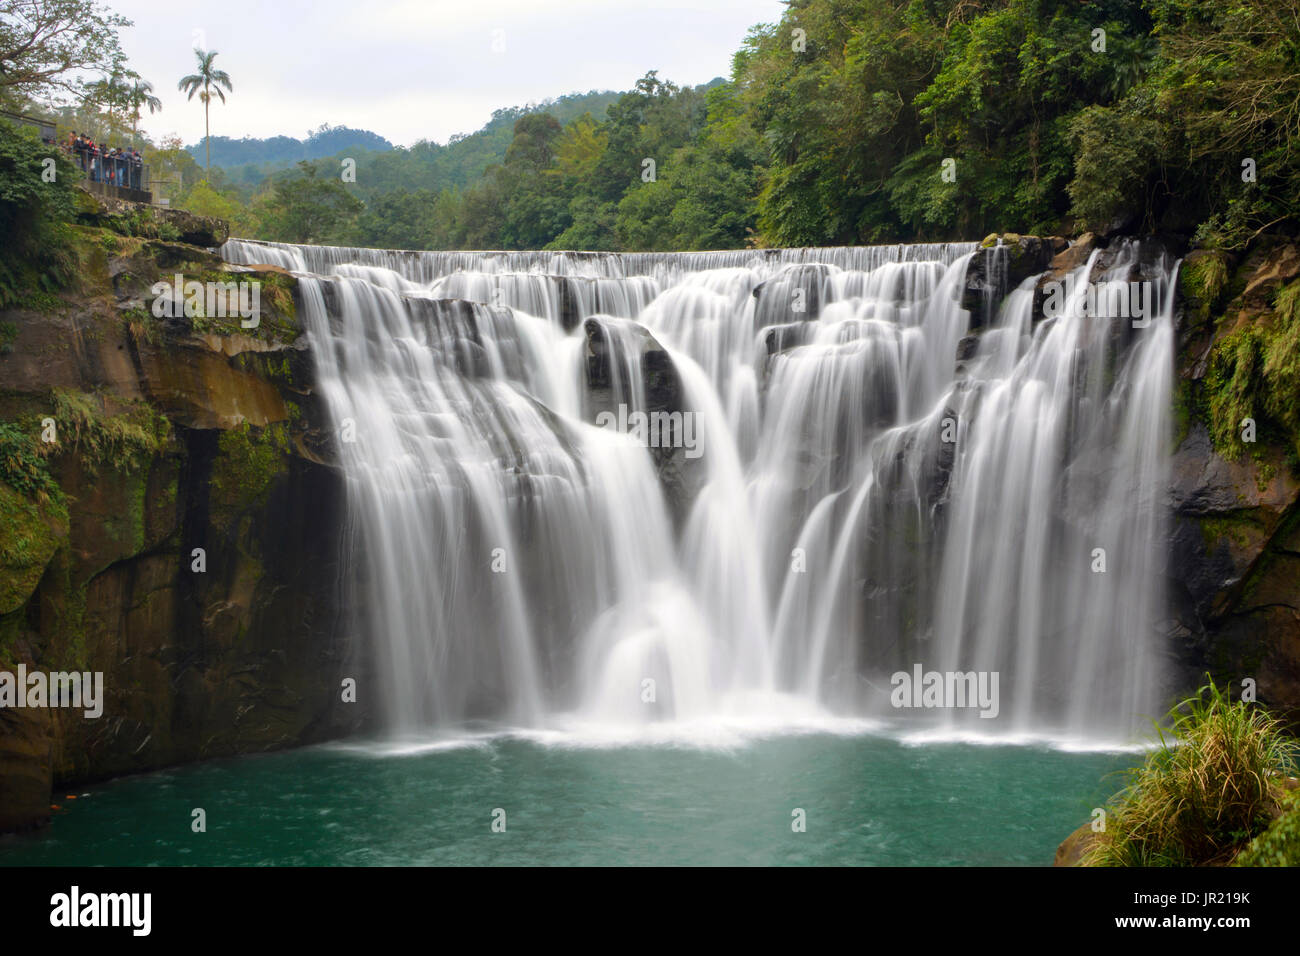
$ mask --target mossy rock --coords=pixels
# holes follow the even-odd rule
[[[1254,867],[1289,867],[1300,866],[1300,791],[1292,791],[1282,804],[1282,812],[1265,831],[1253,839],[1233,861],[1233,866]]]
[[[291,446],[287,423],[274,423],[264,428],[258,428],[245,424],[221,432],[217,441],[217,454],[213,462],[210,483],[212,499],[215,509],[233,513],[245,511],[263,502],[273,483],[287,473]]]
[[[66,539],[68,529],[66,516],[55,514],[56,509],[38,504],[4,483],[0,483],[0,615],[7,614],[22,607],[35,589],[61,540]]]

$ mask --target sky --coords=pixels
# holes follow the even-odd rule
[[[195,69],[194,45],[219,51],[214,65],[230,74],[234,92],[212,106],[212,135],[267,137],[281,134],[302,138],[323,124],[369,129],[402,146],[424,139],[445,142],[451,134],[473,132],[488,120],[493,110],[594,89],[627,90],[649,69],[683,86],[729,75],[731,59],[751,25],[779,20],[785,4],[777,0],[322,0],[107,0],[107,7],[135,22],[120,33],[130,67],[153,84],[164,110],[142,118],[141,125],[154,139],[176,132],[189,144],[200,142],[204,131],[202,106],[176,90],[178,80]]]

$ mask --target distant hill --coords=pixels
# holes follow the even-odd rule
[[[394,148],[391,142],[374,132],[342,126],[330,127],[328,123],[313,131],[303,140],[288,136],[277,136],[265,139],[246,137],[238,140],[222,136],[211,137],[212,165],[224,168],[251,166],[275,168],[289,166],[301,160],[310,160],[333,156],[344,150],[388,151]],[[200,163],[205,162],[205,142],[201,139],[198,143],[185,148]]]
[[[604,119],[608,108],[623,94],[615,91],[590,91],[585,93],[573,93],[536,103],[496,110],[482,128],[471,134],[453,136],[445,145],[422,140],[408,148],[398,147],[391,151],[358,156],[358,193],[364,198],[397,189],[413,190],[426,189],[439,190],[468,186],[478,181],[487,167],[502,162],[513,138],[514,124],[523,115],[541,112],[549,113],[563,125],[588,113],[597,121]]]
[[[524,115],[543,111],[552,115],[563,124],[589,113],[598,121],[604,119],[608,107],[623,94],[615,91],[588,91],[495,111],[488,123],[473,133],[452,136],[445,145],[423,139],[409,147],[397,147],[368,131],[323,127],[303,141],[284,136],[262,139],[213,137],[213,166],[223,168],[226,182],[248,193],[270,175],[291,167],[302,159],[321,160],[345,154],[357,160],[357,191],[365,198],[395,189],[446,189],[467,186],[477,181],[489,165],[502,162],[512,139],[514,123]],[[203,141],[186,149],[203,164]]]

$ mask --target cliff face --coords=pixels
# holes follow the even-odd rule
[[[1169,555],[1169,578],[1174,599],[1173,636],[1183,650],[1183,660],[1203,674],[1208,670],[1240,692],[1246,679],[1255,681],[1257,695],[1295,728],[1300,726],[1300,314],[1300,248],[1285,238],[1264,239],[1256,250],[1244,257],[1198,250],[1186,258],[1180,278],[1182,297],[1178,359],[1179,391],[1174,404],[1180,427],[1169,499],[1174,512]]]
[[[366,686],[346,629],[343,482],[330,462],[328,421],[314,394],[312,359],[299,335],[293,278],[269,268],[231,274],[213,252],[187,244],[85,227],[77,237],[83,287],[62,296],[41,296],[37,308],[0,312],[0,531],[0,670],[103,672],[103,715],[95,720],[72,708],[0,708],[0,830],[37,825],[49,817],[52,788],[204,758],[304,744],[354,732],[368,720],[364,691],[356,704],[343,701],[342,681],[349,677]],[[260,282],[261,320],[255,329],[213,314],[156,318],[151,309],[154,282],[186,279]],[[186,238],[216,241],[199,221]]]

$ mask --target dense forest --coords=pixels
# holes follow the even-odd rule
[[[988,0],[792,0],[780,24],[754,26],[733,59],[730,80],[701,88],[679,87],[652,70],[607,108],[566,119],[544,111],[519,114],[503,159],[469,183],[438,175],[435,165],[415,162],[429,146],[374,156],[358,167],[355,185],[341,182],[336,163],[315,162],[269,179],[246,201],[248,232],[272,239],[412,248],[696,249],[755,245],[814,245],[970,238],[993,232],[1196,231],[1202,244],[1236,248],[1295,208],[1300,180],[1300,4],[1295,0]],[[301,207],[320,204],[335,212],[327,217],[305,215]],[[226,188],[223,198],[243,203],[240,192]]]
[[[1300,0],[790,0],[780,23],[753,26],[733,58],[729,78],[698,87],[679,86],[651,69],[623,95],[595,91],[496,113],[482,131],[441,144],[425,142],[393,150],[361,131],[322,128],[306,140],[245,142],[214,138],[215,168],[207,173],[177,141],[158,143],[150,153],[161,188],[178,205],[231,220],[236,235],[288,241],[421,249],[458,248],[636,250],[844,244],[981,237],[993,231],[1044,233],[1176,231],[1196,235],[1199,244],[1237,250],[1268,226],[1287,228],[1300,186]],[[348,149],[324,155],[346,139]]]

